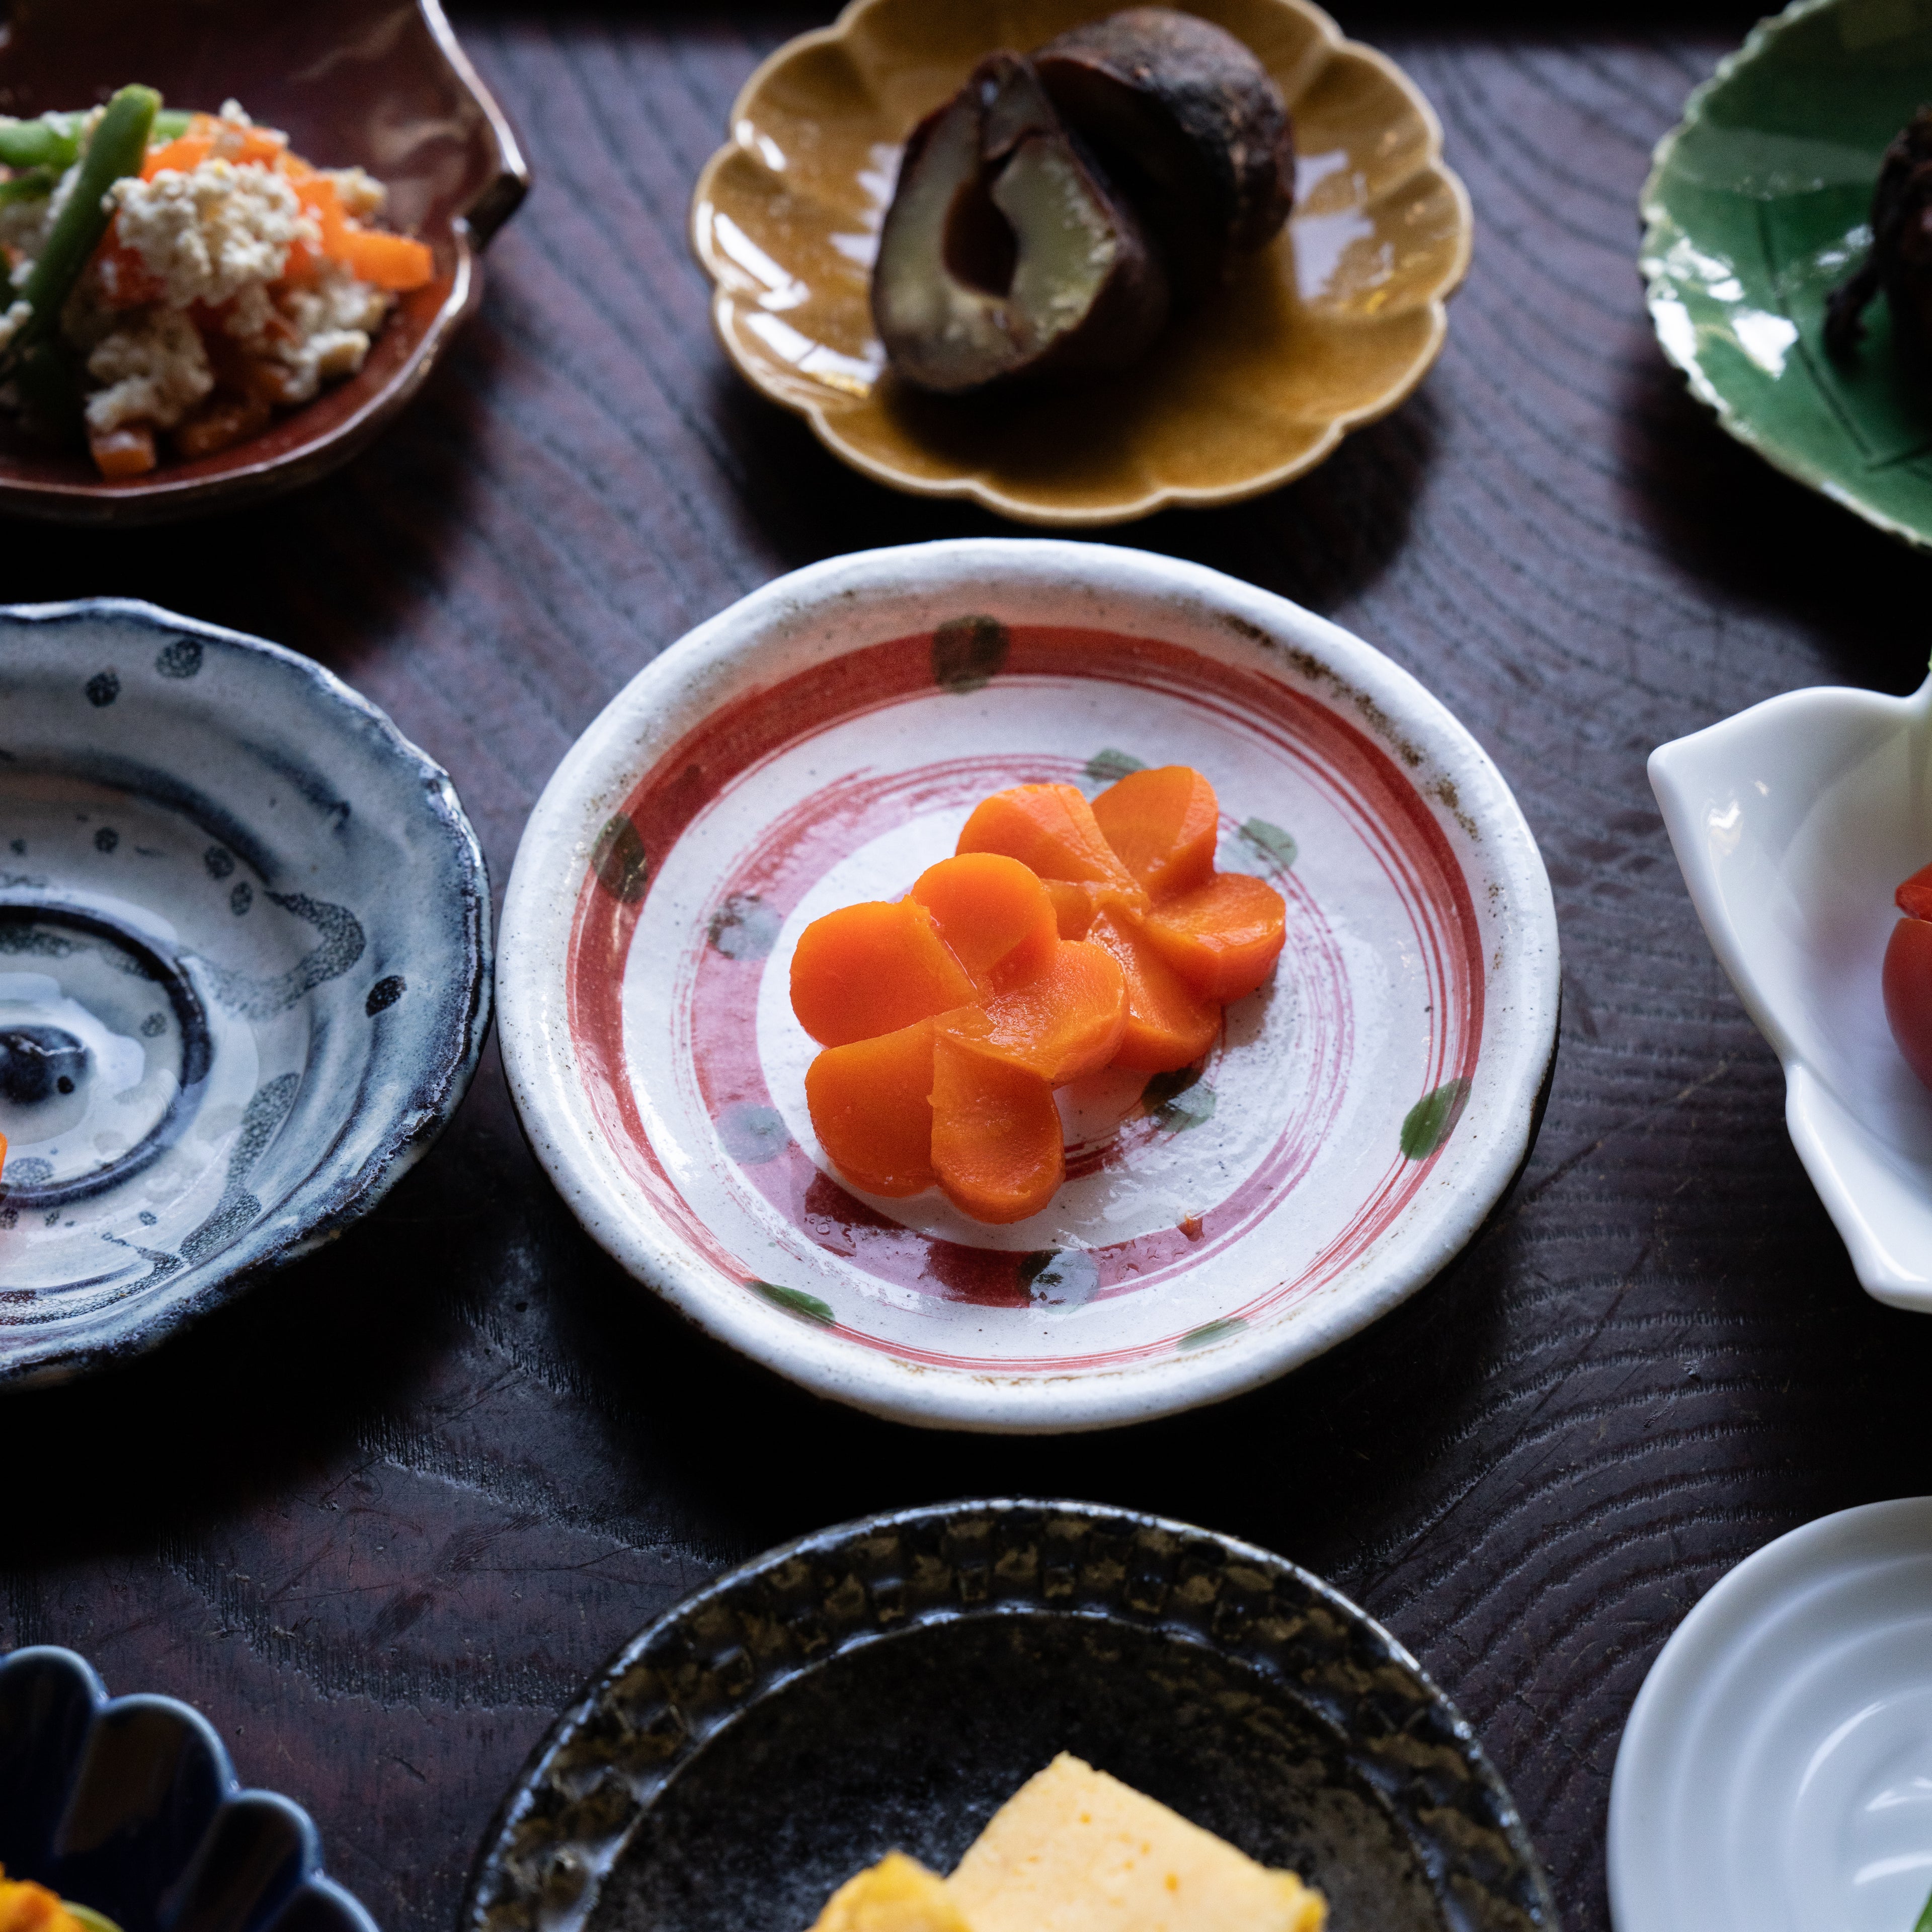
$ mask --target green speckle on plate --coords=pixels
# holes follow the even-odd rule
[[[1090,781],[1109,785],[1132,772],[1148,769],[1144,760],[1118,748],[1106,748],[1099,752],[1088,760],[1084,768],[1085,776]]]
[[[1011,644],[1006,627],[997,619],[982,615],[969,615],[942,622],[932,634],[932,658],[934,680],[942,689],[956,694],[966,694],[983,688],[1004,666]]]
[[[1471,1086],[1466,1078],[1458,1078],[1438,1086],[1417,1102],[1406,1114],[1400,1132],[1400,1148],[1404,1156],[1412,1160],[1423,1160],[1436,1150],[1448,1138],[1460,1115]]]
[[[620,813],[609,820],[601,831],[592,850],[590,865],[602,887],[621,903],[632,904],[642,898],[650,877],[649,860],[640,836],[629,816]]]
[[[752,1280],[747,1285],[783,1311],[819,1325],[830,1324],[835,1318],[830,1304],[809,1294],[758,1280]]]
[[[1209,1322],[1183,1336],[1177,1346],[1181,1352],[1198,1348],[1243,1330],[1249,1325],[1244,1317],[1230,1317]]]
[[[1932,548],[1932,396],[1901,370],[1892,352],[1891,319],[1882,296],[1865,310],[1865,334],[1856,353],[1840,362],[1826,352],[1821,338],[1826,298],[1863,259],[1872,192],[1884,148],[1932,93],[1932,0],[1802,0],[1760,26],[1687,102],[1682,124],[1660,143],[1640,204],[1646,227],[1640,260],[1659,342],[1726,429],[1779,468],[1910,543]]]
[[[1299,852],[1297,842],[1289,832],[1276,825],[1257,818],[1251,818],[1241,826],[1239,836],[1255,852],[1276,867],[1285,870],[1293,867]]]

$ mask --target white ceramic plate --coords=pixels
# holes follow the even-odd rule
[[[1606,1856],[1612,1912],[1617,1932],[1912,1932],[1932,1890],[1932,1498],[1882,1502],[1833,1514],[1778,1539],[1739,1564],[1702,1598],[1665,1646],[1636,1700],[1618,1753],[1611,1798]]]
[[[559,767],[526,827],[506,901],[498,992],[506,1065],[531,1142],[582,1222],[626,1267],[711,1333],[818,1392],[917,1424],[1012,1432],[1092,1428],[1173,1412],[1250,1388],[1333,1344],[1413,1292],[1466,1243],[1526,1158],[1556,1036],[1558,964],[1553,907],[1534,843],[1502,778],[1469,735],[1415,681],[1357,639],[1288,603],[1202,568],[1143,553],[1064,541],[959,541],[857,554],[800,571],[757,592],[666,651],[616,698]],[[933,1193],[905,1202],[858,1197],[836,1179],[812,1134],[802,1082],[814,1048],[790,1013],[788,961],[802,926],[838,904],[902,893],[924,866],[950,853],[972,804],[1001,786],[1049,779],[1099,788],[1132,760],[1195,764],[1216,785],[1224,812],[1220,864],[1267,875],[1290,902],[1290,940],[1274,981],[1229,1010],[1223,1039],[1186,1091],[1107,1076],[1066,1091],[1070,1180],[1048,1210],[1009,1228],[975,1225]]]
[[[1882,1004],[1880,976],[1898,884],[1932,860],[1932,680],[1908,698],[1829,686],[1786,694],[1654,752],[1649,775],[1694,902],[1721,964],[1786,1071],[1786,1123],[1798,1154],[1845,1242],[1862,1284],[1882,1302],[1932,1310],[1932,1095],[1913,1076],[1892,1041]]]

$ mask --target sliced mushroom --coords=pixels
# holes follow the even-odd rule
[[[1090,147],[1119,190],[1133,202],[1168,262],[1177,302],[1195,300],[1219,283],[1231,254],[1260,248],[1286,222],[1294,194],[1294,151],[1288,112],[1279,89],[1250,49],[1208,21],[1162,8],[1135,8],[1068,31],[1033,54],[1040,79],[1064,120]]]
[[[874,320],[895,370],[919,388],[957,394],[1018,376],[1119,369],[1137,359],[1165,323],[1169,304],[1166,276],[1136,217],[1068,134],[1025,58],[998,52],[981,62],[958,96],[917,127],[908,144],[896,195],[884,223],[872,286]]]

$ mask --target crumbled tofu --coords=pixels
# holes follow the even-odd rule
[[[358,166],[346,169],[328,172],[327,177],[334,185],[338,201],[344,211],[351,218],[363,221],[380,212],[388,199],[386,186]]]
[[[201,338],[189,317],[178,310],[155,308],[121,325],[100,341],[87,358],[89,377],[104,386],[87,398],[86,411],[88,428],[98,435],[135,421],[170,428],[212,391],[214,380]]]
[[[286,181],[265,167],[214,159],[186,172],[166,170],[150,181],[124,178],[111,191],[118,210],[118,236],[160,286],[166,305],[181,308],[197,301],[218,306],[250,284],[270,281],[280,276],[289,245],[298,238],[318,243],[320,232]]]

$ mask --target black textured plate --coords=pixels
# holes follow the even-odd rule
[[[625,1646],[562,1715],[518,1779],[485,1840],[464,1905],[464,1932],[802,1932],[839,1882],[896,1846],[949,1870],[1004,1798],[1064,1748],[1121,1778],[1272,1865],[1293,1867],[1329,1897],[1331,1932],[1515,1932],[1558,1924],[1547,1882],[1508,1793],[1460,1715],[1388,1633],[1317,1579],[1268,1552],[1173,1522],[1080,1503],[985,1500],[893,1513],[828,1529],[766,1554],[684,1601]]]

